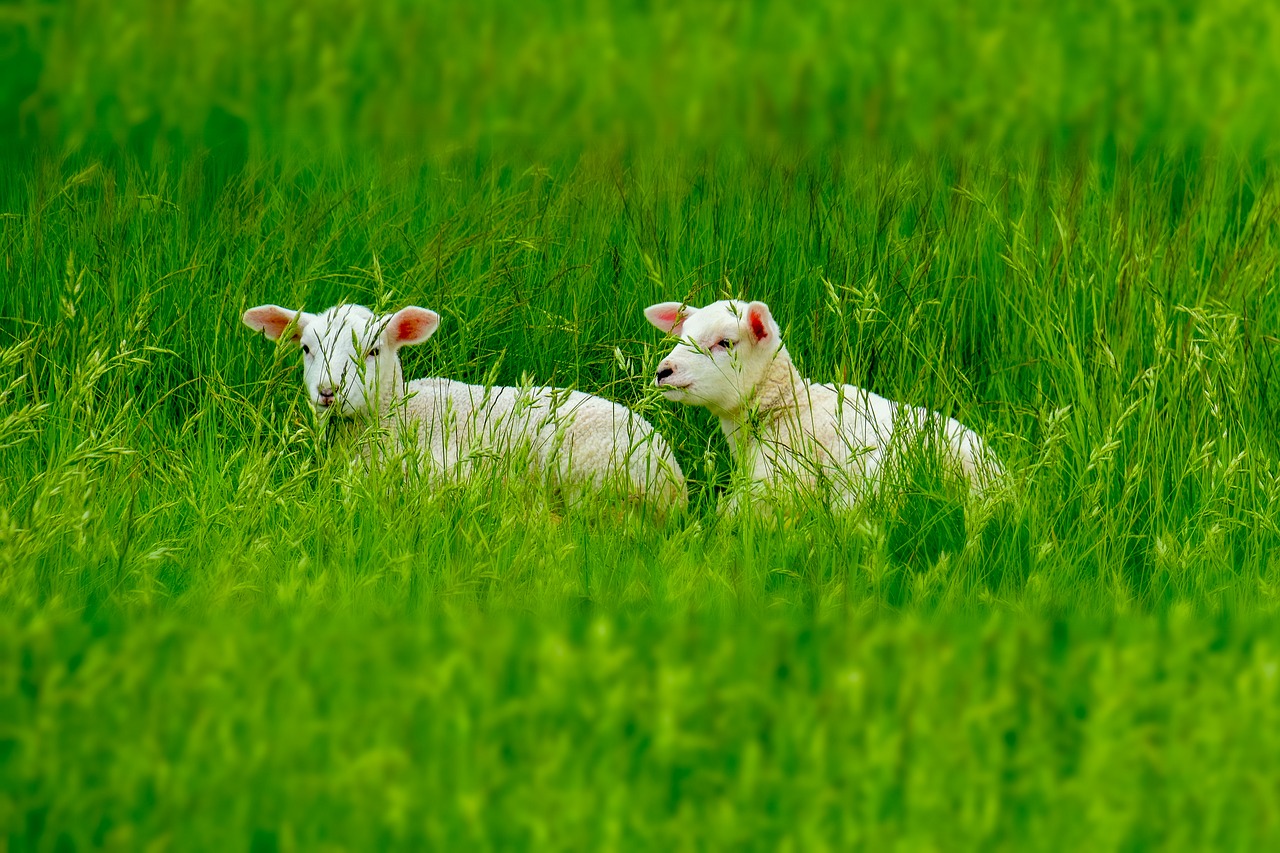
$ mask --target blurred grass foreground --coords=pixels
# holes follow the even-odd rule
[[[1280,181],[1280,4],[1269,2],[529,2],[0,0],[0,851],[491,849],[1277,849],[1280,845],[1280,628]],[[392,473],[360,478],[313,419],[299,387],[297,353],[244,330],[240,312],[264,301],[316,310],[340,300],[440,310],[441,332],[404,357],[408,375],[572,385],[635,406],[669,438],[690,480],[691,510],[666,521],[589,501],[571,507],[517,477],[428,488]],[[951,413],[989,437],[1012,473],[1012,496],[977,520],[926,475],[845,518],[815,506],[791,515],[734,521],[715,512],[730,473],[724,437],[705,412],[665,404],[650,385],[664,343],[639,313],[650,302],[729,295],[768,300],[803,371]]]

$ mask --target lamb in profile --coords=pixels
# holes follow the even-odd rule
[[[424,343],[438,328],[439,316],[433,311],[413,306],[380,317],[364,306],[343,304],[315,314],[265,304],[244,312],[243,323],[276,341],[288,332],[303,352],[305,386],[313,408],[332,417],[377,419],[388,435],[405,445],[416,442],[429,475],[465,479],[485,460],[509,463],[526,460],[542,475],[571,486],[621,490],[627,497],[643,499],[663,508],[688,502],[683,475],[664,438],[644,419],[626,407],[584,392],[549,387],[483,387],[433,377],[405,382],[399,357],[400,347]]]
[[[658,367],[655,382],[668,400],[702,406],[718,417],[739,470],[750,476],[752,489],[772,492],[785,482],[803,489],[825,488],[833,508],[847,509],[877,491],[887,471],[911,449],[931,445],[949,466],[967,477],[972,494],[986,494],[1004,472],[979,435],[953,419],[920,408],[893,402],[869,391],[848,385],[820,384],[801,378],[780,338],[780,330],[766,303],[724,300],[699,309],[672,301],[648,307],[644,315],[654,326],[681,339]],[[736,492],[730,501],[742,500]]]

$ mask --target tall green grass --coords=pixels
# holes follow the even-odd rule
[[[72,145],[126,145],[145,153],[203,141],[232,159],[281,149],[443,153],[483,146],[500,152],[533,151],[548,155],[620,143],[685,151],[728,144],[832,146],[865,139],[932,151],[938,147],[988,150],[1197,148],[1221,143],[1272,154],[1279,129],[1273,105],[1280,78],[1280,13],[1274,4],[1231,0],[1139,0],[1012,3],[994,0],[958,5],[945,0],[793,3],[635,2],[364,2],[152,4],[141,0],[23,0],[6,5],[1,49],[12,70],[0,97],[0,129]]]
[[[922,480],[852,521],[815,511],[763,523],[745,561],[763,549],[784,598],[877,599],[885,575],[901,574],[891,603],[997,599],[1160,609],[1182,601],[1210,607],[1271,602],[1277,497],[1275,422],[1277,190],[1272,173],[1219,163],[1025,166],[856,160],[616,164],[581,160],[520,172],[498,163],[434,162],[417,169],[338,174],[252,173],[225,184],[101,163],[43,167],[8,188],[3,233],[13,285],[4,295],[12,423],[1,461],[14,542],[6,584],[33,600],[84,595],[104,583],[102,567],[84,554],[112,554],[112,595],[127,596],[135,582],[162,594],[175,565],[227,566],[174,587],[217,600],[242,583],[244,549],[287,538],[267,561],[286,574],[332,552],[332,571],[366,576],[368,560],[411,558],[403,540],[378,533],[381,525],[453,529],[458,502],[501,519],[520,501],[542,508],[514,513],[489,548],[429,563],[496,579],[482,596],[521,597],[543,572],[503,573],[522,530],[538,530],[516,563],[538,565],[533,553],[574,552],[554,572],[575,595],[646,599],[609,551],[585,546],[596,533],[583,519],[547,525],[555,502],[450,487],[440,495],[409,487],[384,498],[356,482],[335,502],[348,463],[317,434],[299,388],[297,353],[255,337],[237,321],[243,308],[266,301],[316,310],[345,299],[389,307],[417,302],[444,314],[441,333],[406,358],[406,373],[515,384],[526,377],[601,393],[644,412],[672,441],[691,479],[694,507],[676,532],[640,524],[635,544],[665,553],[655,570],[692,605],[743,594],[709,579],[708,555],[743,551],[742,530],[713,512],[729,472],[726,444],[706,412],[668,406],[648,386],[665,343],[642,319],[641,308],[666,297],[702,303],[727,294],[769,301],[806,375],[852,383],[953,414],[988,436],[1011,470],[1015,494],[980,524]],[[817,551],[803,559],[818,585],[793,578],[792,532]],[[618,589],[589,582],[594,569],[608,570]],[[345,549],[332,530],[352,531],[362,545]],[[65,548],[64,524],[84,550]]]
[[[319,844],[668,846],[672,839],[882,845],[895,838],[986,846],[1071,837],[1083,845],[1253,843],[1275,833],[1253,792],[1272,750],[1262,698],[1233,706],[1227,672],[1255,672],[1243,697],[1260,697],[1272,667],[1247,625],[1275,610],[1278,502],[1275,408],[1277,193],[1272,170],[1227,160],[1013,163],[862,155],[824,159],[566,160],[522,168],[486,158],[298,169],[282,161],[226,179],[194,162],[159,171],[126,159],[33,160],[4,185],[0,462],[0,588],[6,644],[0,748],[7,788],[0,818],[14,845],[310,848]],[[670,438],[692,484],[690,511],[665,520],[603,502],[567,506],[516,476],[434,488],[390,474],[364,478],[313,420],[300,389],[298,355],[243,328],[240,311],[265,301],[317,309],[339,300],[431,306],[445,316],[440,333],[406,358],[406,374],[569,384],[637,407]],[[1012,496],[984,513],[969,513],[924,469],[850,519],[813,505],[764,519],[722,519],[714,507],[731,473],[725,444],[708,415],[656,399],[649,380],[666,343],[642,320],[642,306],[668,297],[703,303],[726,294],[769,300],[803,372],[949,412],[986,434],[1011,471]],[[863,653],[866,632],[881,639],[874,678],[892,692],[856,713],[832,692]],[[1078,627],[1111,619],[1072,659],[1024,644],[1020,618]],[[616,657],[570,657],[554,672],[526,656],[598,629],[616,638]],[[804,661],[806,683],[767,672],[773,643],[787,673]],[[528,696],[519,674],[532,667],[549,692]],[[1217,630],[1210,659],[1189,639]],[[1002,710],[968,691],[984,678]],[[611,694],[616,720],[591,703]]]
[[[1270,4],[843,5],[577,4],[155,4],[11,2],[0,16],[0,494],[0,835],[11,849],[669,848],[675,846],[1185,849],[1274,847],[1274,699],[1280,486],[1276,377],[1280,330],[1280,194],[1274,162],[1278,16]],[[666,518],[602,500],[569,505],[513,472],[440,487],[352,470],[342,441],[316,425],[300,389],[299,355],[243,328],[240,312],[263,301],[317,310],[344,299],[388,309],[416,302],[443,314],[440,333],[404,356],[406,375],[569,385],[632,405],[669,438],[691,482],[689,511]],[[723,518],[715,508],[732,474],[725,441],[705,411],[672,407],[652,392],[651,374],[668,345],[640,314],[653,301],[707,302],[727,295],[767,300],[803,373],[947,412],[983,433],[1011,471],[1007,500],[969,511],[923,466],[850,518],[803,504],[767,518]]]

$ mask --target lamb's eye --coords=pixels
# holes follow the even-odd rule
[[[368,353],[368,357],[373,358],[377,358],[380,353],[380,348],[374,346]]]
[[[723,349],[728,350],[733,348],[734,342],[729,339],[723,339],[718,342],[716,346]]]
[[[302,345],[302,351],[304,354],[309,356],[311,352],[309,345]]]

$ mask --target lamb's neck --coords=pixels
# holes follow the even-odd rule
[[[769,364],[750,396],[735,411],[720,413],[721,427],[736,458],[740,457],[755,435],[763,429],[767,429],[790,412],[795,412],[807,381],[797,371],[785,347],[781,347]]]
[[[386,420],[402,409],[402,404],[406,391],[406,384],[403,377],[403,370],[397,358],[394,363],[393,379],[388,385],[383,387],[379,401],[379,414],[382,421]]]
[[[363,453],[370,449],[366,443],[372,435],[375,440],[393,423],[392,419],[403,410],[403,401],[406,391],[401,368],[397,361],[394,370],[393,381],[389,383],[379,383],[376,402],[377,419],[373,415],[375,408],[370,404],[357,415],[350,417],[332,416],[327,421],[325,429],[329,441],[335,445],[358,445]]]

